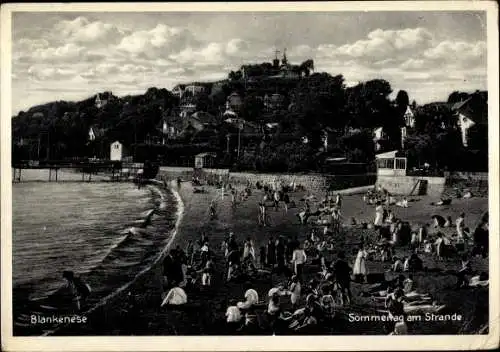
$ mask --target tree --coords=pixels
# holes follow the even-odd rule
[[[396,105],[402,109],[406,109],[406,108],[409,104],[409,98],[408,93],[404,90],[399,90],[396,97]]]

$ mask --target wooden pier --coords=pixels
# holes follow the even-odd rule
[[[81,161],[77,162],[57,161],[46,161],[34,162],[32,161],[28,162],[21,162],[12,164],[13,174],[12,182],[22,182],[22,170],[49,170],[47,182],[59,182],[59,176],[58,174],[60,169],[71,169],[82,173],[81,182],[92,182],[92,176],[101,173],[107,173],[110,179],[110,181],[117,182],[123,181],[124,179],[128,180],[131,175],[136,175],[144,168],[143,164],[134,164],[110,161]],[[80,181],[73,180],[73,182],[78,182]]]

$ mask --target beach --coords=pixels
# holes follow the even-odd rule
[[[205,186],[205,193],[193,193],[193,187],[190,182],[182,182],[180,187],[172,184],[172,191],[178,202],[178,223],[165,250],[179,246],[184,249],[188,242],[198,240],[203,232],[208,236],[210,248],[215,254],[215,273],[211,287],[188,291],[188,304],[181,309],[170,309],[160,308],[162,297],[162,259],[158,259],[151,269],[145,272],[103,306],[92,312],[88,317],[88,324],[70,325],[56,332],[57,335],[228,335],[225,325],[225,313],[230,299],[243,300],[245,288],[241,283],[225,282],[225,265],[220,246],[230,231],[234,233],[238,241],[243,242],[247,237],[253,240],[258,259],[259,248],[267,243],[270,236],[275,239],[280,235],[287,237],[296,236],[302,242],[310,231],[312,225],[300,225],[296,216],[297,209],[289,209],[287,214],[282,207],[276,211],[268,207],[272,226],[260,227],[257,223],[258,210],[257,203],[263,192],[254,189],[251,197],[232,208],[229,194],[221,197],[221,190]],[[423,256],[424,267],[439,269],[440,273],[414,273],[414,280],[420,290],[431,292],[435,300],[443,302],[451,313],[463,314],[462,321],[426,321],[413,324],[414,333],[420,334],[473,333],[487,320],[488,290],[454,290],[456,276],[443,273],[447,270],[458,269],[459,259],[436,263],[432,257]],[[468,225],[473,228],[482,214],[487,211],[488,203],[486,198],[456,199],[447,207],[438,209],[429,204],[436,199],[428,197],[419,197],[406,208],[395,209],[396,216],[413,224],[431,222],[430,216],[436,211],[455,218],[462,212],[466,212]],[[351,267],[361,237],[370,238],[376,235],[374,230],[345,227],[341,237],[335,239],[335,251],[344,250]],[[384,334],[383,325],[356,319],[318,332],[325,334]],[[359,221],[373,221],[373,207],[363,203],[361,195],[344,196],[342,211],[344,218],[349,219],[354,216]],[[262,300],[266,300],[268,290],[286,280],[284,276],[263,274],[252,281],[252,285],[259,294]],[[363,312],[374,315],[371,301],[359,296],[365,285],[352,283],[354,302],[346,312]],[[388,270],[391,264],[367,261],[368,272],[380,273]],[[475,270],[488,272],[487,259],[473,257],[471,261]],[[217,199],[218,219],[210,220],[208,206],[213,198]],[[319,269],[314,266],[306,265],[304,275],[311,276]],[[290,195],[297,202],[309,192],[305,191]],[[398,256],[409,252],[405,249],[398,249]]]

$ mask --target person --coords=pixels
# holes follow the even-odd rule
[[[383,219],[383,211],[384,211],[383,207],[380,202],[379,200],[376,204],[375,213],[374,227],[378,229],[381,225],[382,227]]]
[[[390,208],[388,211],[388,213],[385,221],[390,224],[390,223],[394,222],[395,219],[394,214]]]
[[[408,329],[407,324],[403,321],[399,321],[395,323],[394,331],[389,334],[390,335],[407,335],[408,333]]]
[[[285,213],[289,212],[288,211],[288,208],[290,204],[290,198],[288,194],[289,193],[284,193],[283,197],[284,207]]]
[[[418,256],[417,251],[413,251],[415,252],[411,254],[409,258],[409,271],[412,272],[423,270],[423,263],[422,259]]]
[[[256,304],[258,303],[259,299],[258,293],[252,288],[251,287],[249,283],[246,284],[247,289],[245,292],[244,296],[245,300],[244,302],[238,302],[237,306],[241,309],[248,309],[252,307]]]
[[[295,310],[300,300],[301,294],[301,284],[297,276],[298,275],[293,275],[291,279],[291,282],[289,287],[291,304],[292,304],[292,309]]]
[[[347,297],[342,301],[349,303],[351,299],[352,294],[350,288],[350,277],[351,269],[348,264],[345,260],[345,255],[342,251],[338,253],[338,258],[334,264],[334,272],[336,281],[340,287],[343,296]]]
[[[403,298],[404,300],[404,293],[402,289],[401,288],[397,288],[393,293],[387,295],[385,302],[385,306],[388,310],[390,315],[395,317],[404,316],[405,316]]]
[[[306,261],[307,261],[307,257],[305,252],[301,245],[299,247],[294,250],[292,255],[292,259],[291,261],[294,266],[294,270],[295,274],[299,279],[300,280],[302,279],[302,275],[303,267]]]
[[[403,291],[405,294],[413,291],[414,289],[414,284],[413,286],[414,281],[413,280],[413,276],[410,274],[407,279],[406,278],[403,282]]]
[[[75,312],[81,311],[82,305],[87,298],[91,292],[91,287],[84,280],[79,277],[75,277],[74,272],[72,271],[63,271],[63,278],[67,280],[66,287],[68,294],[69,298],[71,301],[71,310]]]
[[[395,256],[393,259],[392,271],[395,272],[399,272],[403,271],[403,264],[402,260]]]
[[[210,257],[210,253],[208,241],[204,241],[203,244],[203,246],[201,248],[201,267],[205,267],[205,266],[207,262]]]
[[[277,239],[276,244],[276,260],[279,272],[280,271],[285,267],[286,259],[286,246],[282,237],[281,236]]]
[[[275,211],[277,211],[279,206],[280,199],[280,195],[278,191],[276,190],[273,195],[273,199],[274,203]]]
[[[255,254],[255,250],[251,241],[250,238],[246,238],[248,239],[245,241],[243,253],[243,261],[250,261],[253,263],[254,263],[256,258]]]
[[[182,288],[178,287],[173,287],[168,293],[165,297],[161,304],[161,308],[162,307],[166,305],[172,305],[174,306],[183,305],[187,303],[187,296],[185,292]]]
[[[216,210],[216,205],[215,200],[212,200],[210,204],[209,209],[210,218],[212,219],[216,218],[217,213]]]
[[[202,285],[205,286],[211,286],[211,281],[213,274],[214,269],[213,266],[213,261],[210,259],[208,259],[203,269],[202,280]]]
[[[451,216],[447,216],[446,220],[443,227],[447,228],[452,227],[452,223],[453,223]]]
[[[340,211],[336,208],[334,208],[332,212],[332,216],[331,217],[332,221],[331,222],[332,230],[334,233],[338,233],[340,229],[341,217]]]
[[[467,255],[465,253],[462,257],[461,264],[461,269],[458,271],[457,276],[457,281],[456,288],[459,289],[467,286],[467,283],[466,276],[472,273],[472,268],[469,260]]]
[[[266,226],[267,224],[267,217],[266,206],[264,201],[258,203],[259,207],[259,212],[258,221],[259,225]]]
[[[427,224],[421,225],[418,231],[418,243],[421,244],[425,241],[428,235],[428,228],[429,224],[425,223]]]
[[[338,192],[336,195],[335,204],[338,209],[341,209],[342,205],[342,198],[340,194]]]
[[[464,234],[465,222],[465,213],[461,213],[459,217],[456,221],[456,230],[458,238],[463,240],[465,236]]]
[[[276,263],[276,247],[275,242],[272,236],[271,236],[267,244],[266,253],[266,265],[272,268],[273,268]]]
[[[280,298],[279,294],[275,293],[270,299],[268,305],[267,314],[271,328],[273,332],[274,333],[276,329],[276,323],[281,313],[281,309]]]
[[[225,314],[226,318],[227,325],[230,331],[236,331],[239,326],[240,326],[242,318],[241,312],[240,309],[235,305],[237,304],[236,300],[231,300]]]
[[[440,232],[438,232],[436,242],[435,240],[434,246],[435,244],[436,255],[438,260],[442,260],[443,258],[444,239],[444,235]]]
[[[434,222],[434,228],[438,228],[445,227],[444,224],[445,226],[446,221],[442,216],[438,215],[433,215],[432,218]]]
[[[353,273],[356,278],[365,281],[367,273],[366,264],[366,259],[368,255],[363,246],[360,246],[358,252],[355,262],[353,270]]]
[[[328,285],[323,288],[323,295],[320,300],[320,304],[323,310],[325,318],[328,319],[333,319],[333,318],[335,314],[335,300],[332,294],[331,293],[331,287]]]
[[[419,237],[417,233],[416,232],[412,232],[411,235],[410,248],[414,250],[417,250],[419,247]]]

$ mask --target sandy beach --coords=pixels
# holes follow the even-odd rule
[[[225,312],[230,299],[242,300],[245,289],[242,283],[224,283],[225,264],[220,245],[229,232],[233,231],[240,244],[247,238],[252,238],[258,256],[259,248],[265,245],[271,236],[297,237],[302,242],[314,225],[300,225],[296,216],[297,209],[289,209],[287,214],[283,209],[268,208],[272,226],[262,227],[257,224],[258,201],[262,196],[262,191],[254,190],[250,197],[233,208],[228,194],[221,198],[221,191],[205,186],[205,193],[193,193],[191,182],[182,182],[180,188],[174,185],[172,191],[182,199],[183,214],[175,236],[170,243],[170,249],[178,245],[184,248],[190,240],[197,241],[203,232],[208,235],[211,250],[215,252],[215,275],[211,288],[201,288],[188,292],[188,304],[181,309],[175,310],[160,308],[162,297],[162,270],[161,259],[154,267],[139,278],[126,290],[118,295],[106,305],[98,309],[91,314],[87,325],[62,329],[56,335],[221,335],[228,334],[225,324]],[[459,259],[438,263],[430,256],[423,256],[424,266],[442,271],[437,273],[425,272],[413,274],[419,291],[431,292],[434,299],[446,305],[450,313],[462,313],[464,321],[452,322],[414,323],[413,330],[418,334],[435,333],[473,333],[487,321],[488,290],[455,290],[456,276],[446,275],[443,271],[457,269],[459,265]],[[435,213],[455,218],[462,212],[467,213],[467,225],[474,228],[481,215],[487,210],[488,204],[485,198],[455,199],[450,206],[438,208],[430,205],[434,198],[421,197],[410,203],[410,208],[394,208],[395,216],[414,225],[431,221],[430,217]],[[373,239],[376,235],[374,230],[347,228],[335,241],[335,251],[344,250],[352,266],[360,236]],[[363,203],[361,195],[344,196],[342,211],[344,218],[349,219],[354,216],[359,221],[373,222],[373,207]],[[320,332],[330,334],[384,334],[383,326],[367,322],[344,323]],[[286,280],[284,276],[263,274],[251,283],[264,300],[268,290]],[[371,301],[359,296],[365,285],[352,283],[354,301],[348,311],[375,312]],[[389,269],[391,263],[367,262],[368,272],[380,273]],[[487,259],[472,258],[473,270],[488,272]],[[210,221],[208,210],[209,202],[217,198],[218,218]],[[319,269],[313,265],[306,265],[305,276],[312,276]],[[308,191],[294,194],[290,197],[297,203]],[[408,254],[408,249],[398,249],[397,255]]]

